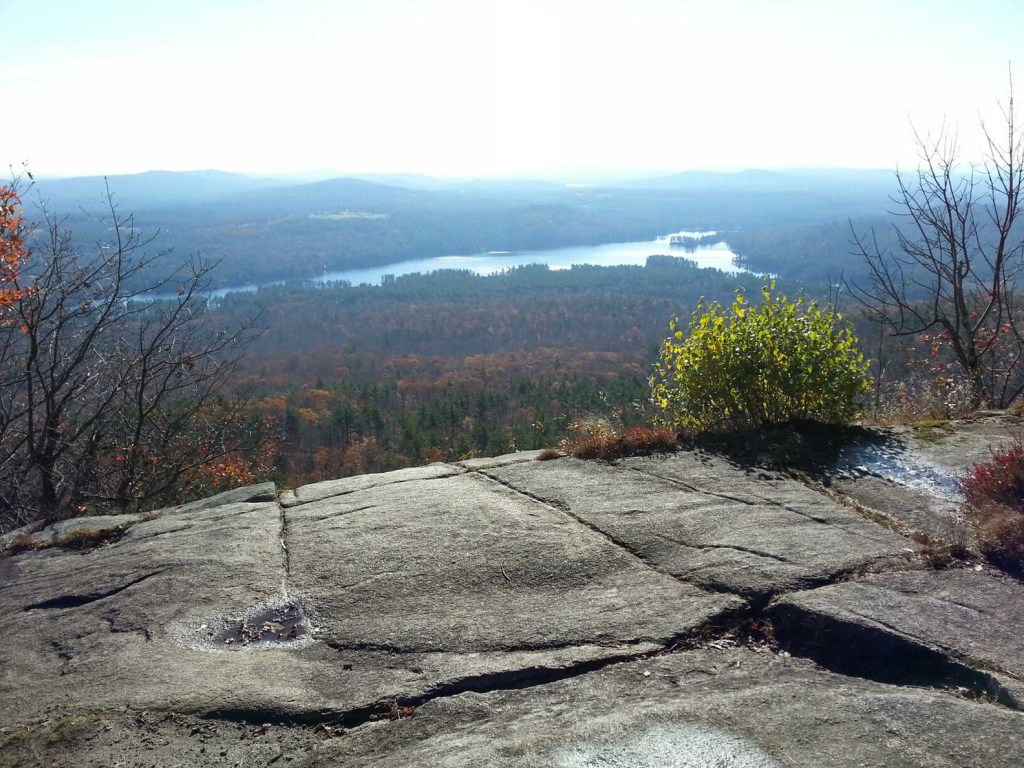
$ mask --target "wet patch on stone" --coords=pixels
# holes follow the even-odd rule
[[[174,632],[179,643],[198,650],[213,650],[230,651],[248,649],[274,648],[281,649],[305,647],[313,638],[312,613],[303,601],[294,599],[255,606],[246,611],[226,613],[200,622],[190,622],[182,631]]]
[[[262,642],[290,642],[308,636],[309,629],[304,612],[297,603],[289,602],[282,606],[264,609],[253,615],[232,620],[228,619],[219,630],[208,632],[208,637],[215,643],[227,645],[245,645]]]
[[[858,475],[871,474],[948,501],[962,501],[957,479],[941,468],[913,457],[906,450],[877,444],[855,444],[845,450],[836,464],[836,471],[855,479]]]

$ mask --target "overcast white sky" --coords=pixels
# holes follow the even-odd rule
[[[246,172],[418,172],[439,175],[532,175],[588,169],[665,170],[831,166],[887,168],[913,162],[909,122],[936,128],[944,118],[958,123],[970,154],[979,110],[989,114],[1007,90],[1007,68],[1014,61],[1024,80],[1024,0],[1014,0],[471,0],[0,0],[0,102],[3,106],[0,162],[45,175],[113,174],[156,169],[218,169]]]

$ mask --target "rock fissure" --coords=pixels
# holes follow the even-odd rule
[[[556,504],[552,501],[520,489],[505,481],[480,470],[479,474],[492,482],[517,494],[569,518],[578,524],[592,531],[607,541],[635,558],[648,568],[660,574],[679,581],[676,575],[659,566],[646,557],[642,552],[608,533],[595,525],[573,513],[567,506]]]
[[[805,658],[832,672],[899,687],[924,687],[938,689],[996,703],[1018,711],[1024,711],[1024,702],[986,671],[970,665],[961,657],[929,646],[876,618],[849,612],[867,621],[863,624],[803,609],[789,602],[770,606],[766,614],[780,647],[793,656]]]
[[[287,502],[286,506],[290,508],[341,497],[363,492],[371,488],[378,488],[412,482],[427,482],[442,481],[461,474],[466,474],[475,471],[452,465],[448,465],[454,471],[450,474],[441,475],[434,477],[425,477],[421,476],[397,479],[382,482],[378,482],[366,487],[359,487],[340,491],[323,496],[309,499],[300,499],[296,496],[293,500]]]
[[[192,525],[185,525],[154,532],[134,537],[138,540],[151,540],[172,534],[193,530],[194,526]]]
[[[785,557],[756,549],[732,544],[709,544],[688,542],[662,533],[657,533],[657,537],[686,548],[694,549],[699,551],[716,550],[731,550],[787,564],[796,564],[792,560]]]
[[[329,725],[346,728],[354,728],[375,721],[403,719],[414,715],[416,709],[430,702],[469,693],[483,694],[527,689],[576,678],[616,665],[705,647],[716,648],[726,647],[721,638],[730,637],[738,625],[733,623],[728,630],[705,625],[662,641],[639,640],[620,644],[625,646],[652,643],[661,647],[624,652],[560,665],[540,663],[529,666],[464,676],[435,684],[416,694],[399,692],[365,705],[344,709],[321,709],[295,712],[279,708],[222,708],[204,713],[204,717],[254,724],[270,722],[301,726]],[[384,645],[339,645],[327,643],[336,650],[385,650],[397,653],[412,653]],[[516,650],[557,650],[561,648],[583,647],[584,643],[562,646],[498,649],[506,652]],[[742,644],[730,641],[730,645]]]
[[[914,636],[908,634],[892,624],[852,609],[847,608],[848,612],[869,625],[876,625],[891,633],[894,637],[931,652],[935,652],[952,661],[961,663],[977,671],[989,671],[1013,676],[1007,671],[992,662],[983,662],[951,649],[931,645]],[[959,603],[951,603],[961,607]]]
[[[639,467],[630,467],[630,469],[642,475],[672,484],[701,495],[739,503],[750,506],[768,505],[791,513],[796,514],[820,524],[829,525],[831,522],[801,510],[766,497],[757,496],[753,498],[739,496],[702,489],[678,479],[654,473]]]
[[[339,653],[352,652],[374,652],[392,655],[417,656],[428,654],[449,654],[457,656],[463,653],[470,654],[486,654],[523,653],[597,648],[622,649],[645,645],[667,647],[692,634],[687,632],[665,638],[639,637],[609,640],[595,640],[585,641],[524,643],[494,646],[484,649],[454,650],[450,647],[438,645],[425,645],[421,647],[408,647],[389,643],[349,642],[325,640],[324,644]],[[650,648],[640,653],[651,653]],[[728,612],[731,617],[735,612]]]
[[[360,512],[366,511],[381,507],[377,504],[371,504],[351,509],[347,509],[337,512],[330,513],[316,518],[317,522],[323,521],[328,519],[342,517]]]
[[[373,582],[393,576],[400,576],[406,579],[413,579],[425,574],[417,572],[409,572],[398,570],[393,571],[383,571],[371,574],[355,581],[339,584],[332,587],[333,591],[344,591],[364,586]]]
[[[842,641],[830,651],[789,642],[790,635],[783,633],[757,608],[725,623],[713,622],[661,642],[659,648],[624,652],[562,665],[540,663],[524,667],[464,676],[437,683],[416,694],[398,692],[368,704],[345,709],[321,709],[299,712],[271,708],[221,709],[206,713],[205,717],[254,724],[273,722],[297,726],[327,725],[351,729],[373,722],[403,719],[414,716],[417,709],[428,703],[469,693],[485,694],[533,688],[576,678],[626,663],[703,650],[724,650],[745,646],[757,652],[805,659],[829,671],[843,676],[868,680],[895,687],[921,687],[937,689],[958,696],[1001,704],[1011,709],[1022,710],[1021,704],[991,676],[922,646],[910,648],[913,663],[909,669],[894,665],[870,670],[839,661],[843,654]],[[417,653],[382,644],[337,645],[328,643],[337,651],[367,650],[394,653]],[[500,650],[555,650],[554,646]],[[809,629],[817,631],[822,627],[812,624]]]
[[[280,516],[280,523],[279,538],[282,551],[283,566],[282,589],[282,593],[287,600],[288,590],[288,584],[291,573],[291,560],[290,553],[287,542],[288,530],[287,512],[284,506],[278,503],[278,507]]]
[[[28,605],[23,608],[23,612],[34,610],[48,610],[76,608],[106,599],[122,592],[148,579],[163,573],[166,568],[147,574],[129,582],[110,589],[84,593],[63,595]]]
[[[143,626],[125,626],[120,623],[120,613],[114,609],[101,617],[108,624],[109,630],[112,634],[140,634],[146,642],[151,642],[153,638],[149,629]]]
[[[914,532],[910,527],[882,511],[870,508],[852,498],[848,495],[837,490],[820,481],[814,480],[800,480],[805,486],[819,493],[836,503],[852,511],[862,518],[905,538],[910,538]]]

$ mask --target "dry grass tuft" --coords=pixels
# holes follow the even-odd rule
[[[637,427],[620,430],[600,422],[578,422],[570,425],[570,436],[563,440],[560,447],[567,455],[582,459],[599,460],[607,461],[619,458],[647,455],[674,451],[679,444],[676,435],[667,430],[642,427]]]

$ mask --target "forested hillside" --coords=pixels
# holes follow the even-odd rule
[[[254,390],[253,413],[279,423],[285,438],[275,459],[277,478],[286,484],[439,460],[556,445],[573,419],[584,417],[614,418],[628,425],[646,419],[650,364],[673,316],[688,314],[700,296],[728,301],[739,285],[756,292],[760,278],[698,269],[685,259],[654,257],[643,267],[579,267],[559,272],[532,266],[489,277],[450,271],[403,277],[382,287],[276,286],[252,294],[232,293],[220,302],[214,320],[228,325],[262,307],[267,331],[251,348],[234,381],[237,391]]]

